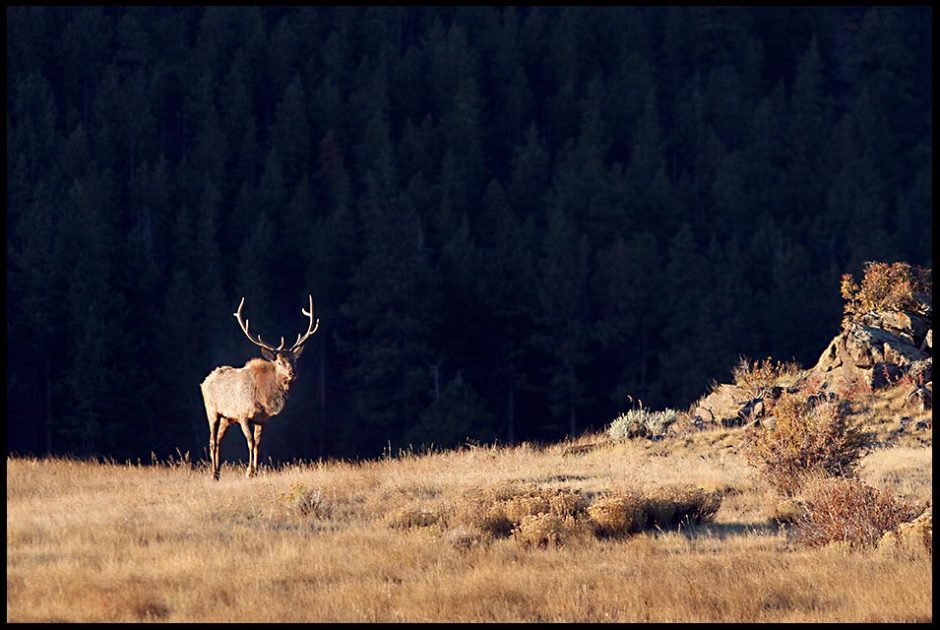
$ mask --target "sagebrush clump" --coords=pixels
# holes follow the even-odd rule
[[[839,401],[824,399],[801,400],[797,395],[783,395],[774,406],[774,425],[749,428],[744,437],[744,454],[749,463],[755,467],[777,492],[784,496],[791,496],[798,491],[807,475],[818,474],[825,476],[852,476],[859,460],[866,448],[870,446],[873,435],[849,423],[846,406]]]
[[[931,270],[903,262],[890,263],[876,262],[865,262],[861,284],[857,283],[851,274],[844,274],[841,281],[840,292],[845,301],[844,310],[846,318],[850,319],[871,311],[888,310],[899,311],[919,308],[920,301],[919,296],[930,296],[932,292]]]
[[[587,513],[598,537],[624,537],[649,529],[655,528],[663,530],[692,525],[697,525],[712,521],[721,503],[722,496],[720,492],[708,492],[701,488],[683,487],[666,487],[643,493],[632,491],[621,491],[608,493],[598,498],[587,508]]]
[[[529,484],[515,484],[509,483],[497,485],[467,493],[454,507],[454,522],[481,531],[490,536],[498,538],[509,536],[527,516],[537,516],[543,514],[551,514],[561,517],[576,516],[584,511],[587,503],[579,491],[566,489],[548,489]]]
[[[646,516],[643,498],[638,492],[613,492],[598,498],[586,509],[597,534],[602,537],[621,537],[633,534],[642,530],[646,524]]]
[[[639,437],[651,437],[661,435],[678,419],[678,411],[671,409],[667,409],[660,411],[650,411],[641,407],[627,411],[614,420],[608,428],[607,433],[610,438],[617,441]]]

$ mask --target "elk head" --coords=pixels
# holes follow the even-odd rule
[[[295,367],[296,361],[301,355],[306,341],[318,328],[319,320],[314,320],[312,295],[309,295],[309,310],[301,308],[301,313],[309,317],[309,324],[306,332],[298,335],[297,341],[288,349],[284,348],[285,341],[281,336],[280,345],[276,348],[264,343],[259,333],[256,338],[249,333],[249,319],[242,320],[242,309],[246,298],[242,297],[237,310],[234,314],[242,330],[251,342],[260,347],[263,358],[274,363],[278,376],[290,384],[295,378]]]

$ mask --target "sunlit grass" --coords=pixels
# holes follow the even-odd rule
[[[548,447],[474,448],[361,462],[328,462],[263,468],[258,479],[245,480],[239,467],[225,466],[221,482],[211,481],[207,466],[142,466],[18,458],[7,459],[7,621],[745,621],[842,621],[929,620],[931,616],[931,568],[929,559],[913,560],[837,548],[808,549],[797,544],[785,530],[770,524],[761,508],[767,490],[733,447],[740,434],[727,432],[686,441],[612,443],[570,455],[570,443]],[[521,535],[475,540],[468,524],[455,515],[466,498],[503,483],[577,492],[589,502],[612,492],[647,492],[690,484],[723,495],[714,523],[615,537],[576,534],[552,538],[560,521],[530,519]],[[929,498],[932,481],[930,448],[905,447],[879,450],[863,459],[858,472],[864,481],[920,501]],[[586,436],[580,443],[598,442],[602,436]]]

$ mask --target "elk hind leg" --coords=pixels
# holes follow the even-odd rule
[[[254,471],[257,472],[259,465],[259,459],[260,443],[265,424],[259,423],[254,424],[254,441],[253,464]]]
[[[239,424],[246,439],[249,452],[248,469],[245,477],[250,478],[254,476],[254,462],[255,452],[254,431],[255,423],[247,420],[242,420]]]

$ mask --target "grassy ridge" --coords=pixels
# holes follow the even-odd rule
[[[676,444],[641,442],[581,448],[601,436],[549,447],[475,448],[357,463],[337,462],[264,468],[259,478],[245,481],[242,468],[225,466],[221,482],[212,482],[205,466],[141,466],[14,458],[7,459],[7,620],[312,621],[458,621],[825,620],[840,621],[927,620],[931,618],[931,559],[900,558],[833,547],[811,550],[794,544],[785,531],[769,525],[761,507],[767,491],[737,452],[737,434],[715,432]],[[574,538],[557,547],[539,548],[509,537],[463,546],[457,525],[429,522],[402,528],[401,512],[436,513],[481,489],[510,482],[581,492],[587,499],[618,491],[650,492],[691,483],[723,495],[714,523],[675,531],[647,531],[624,539]],[[932,481],[930,447],[902,446],[877,451],[861,461],[860,476],[867,482],[922,502],[930,497]]]

